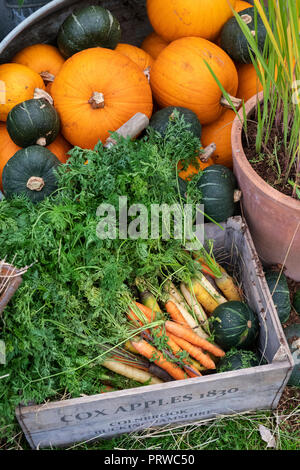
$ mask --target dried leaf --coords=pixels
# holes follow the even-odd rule
[[[275,448],[276,446],[276,440],[275,438],[269,429],[262,425],[259,425],[259,431],[262,439],[267,443],[267,447],[270,447]]]

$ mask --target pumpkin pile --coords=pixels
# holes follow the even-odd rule
[[[211,165],[217,164],[232,168],[231,141],[231,129],[235,114],[232,106],[238,109],[241,104],[260,90],[256,72],[251,62],[243,34],[234,16],[233,8],[251,29],[257,17],[252,3],[235,0],[181,0],[171,1],[147,0],[147,14],[154,31],[143,40],[140,47],[121,42],[122,33],[119,21],[109,10],[95,4],[76,9],[60,25],[56,45],[34,44],[18,52],[9,64],[0,65],[0,83],[5,83],[5,100],[0,103],[0,175],[5,182],[2,188],[6,196],[15,193],[44,191],[47,182],[34,166],[28,169],[32,176],[43,179],[40,185],[32,185],[23,179],[19,181],[15,171],[20,172],[19,163],[32,153],[31,164],[39,154],[44,159],[47,153],[38,151],[45,147],[62,163],[67,162],[67,152],[74,146],[92,150],[100,140],[104,144],[111,132],[118,129],[137,113],[144,113],[150,120],[150,126],[159,129],[166,128],[174,110],[178,110],[197,132],[203,148],[203,154],[199,153],[197,164],[184,168],[179,164],[180,178],[187,179]],[[259,25],[259,43],[263,46],[265,32],[263,26]],[[20,183],[14,187],[14,179]],[[23,149],[27,149],[25,158]]]

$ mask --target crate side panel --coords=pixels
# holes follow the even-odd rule
[[[34,448],[57,447],[63,447],[73,443],[131,432],[155,426],[162,426],[173,423],[197,421],[212,418],[219,416],[251,410],[272,408],[274,400],[286,376],[288,365],[277,367],[271,365],[220,374],[216,377],[203,377],[203,379],[190,379],[181,384],[164,385],[148,391],[144,388],[127,390],[127,394],[114,392],[93,397],[93,400],[81,398],[73,400],[71,406],[64,406],[59,401],[47,408],[47,404],[41,406],[18,408],[17,416],[28,440]]]

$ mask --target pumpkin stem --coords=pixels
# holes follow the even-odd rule
[[[230,95],[228,95],[235,109],[239,109],[242,103],[242,99],[236,98],[229,94]],[[220,101],[220,103],[221,105],[226,108],[232,109],[232,105],[230,103],[223,94]]]
[[[206,147],[201,151],[200,150],[199,157],[201,162],[205,163],[209,160],[216,150],[216,144],[214,143],[212,143]]]
[[[33,177],[30,177],[26,184],[27,188],[33,191],[41,191],[45,185],[43,178],[39,177],[31,176]]]
[[[52,105],[53,105],[54,101],[50,94],[48,93],[44,90],[39,88],[35,88],[34,93],[34,94],[33,98],[36,99],[44,98],[45,99]]]
[[[39,145],[44,147],[45,145],[46,147],[47,141],[45,137],[41,137],[36,141],[36,145]]]
[[[240,201],[242,197],[242,191],[237,189],[234,192],[234,201],[235,203]]]
[[[90,99],[89,98],[88,103],[92,105],[90,106],[94,109],[104,108],[105,104],[104,101],[104,97],[103,93],[95,92],[94,92]]]
[[[45,71],[40,73],[41,78],[45,81],[43,82],[53,82],[55,78],[55,76],[49,72]]]

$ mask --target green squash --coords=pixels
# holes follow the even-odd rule
[[[291,386],[300,387],[300,323],[294,323],[285,328],[284,331],[294,362],[294,366],[293,370],[288,382],[287,385]]]
[[[223,358],[221,358],[217,365],[216,370],[218,372],[223,372],[236,370],[253,367],[260,365],[259,359],[255,353],[251,351],[247,350],[238,350],[234,348],[229,351],[226,354]]]
[[[54,192],[57,188],[57,178],[54,170],[61,164],[57,157],[49,149],[36,145],[17,151],[8,161],[4,167],[2,177],[2,182],[4,195],[8,199],[14,196],[21,195],[25,195],[34,203],[39,202]]]
[[[235,212],[235,189],[237,184],[236,179],[232,171],[228,168],[222,165],[215,164],[205,168],[197,184],[198,189],[202,192],[202,204],[204,204],[204,210],[207,220],[211,221],[212,218],[216,222],[222,222],[233,216]]]
[[[288,321],[291,311],[290,293],[286,277],[283,273],[282,273],[278,282],[279,273],[275,271],[269,271],[265,273],[265,277],[276,308],[277,309],[277,313],[282,324]]]
[[[40,98],[36,99],[30,99],[14,106],[7,116],[7,130],[11,138],[15,144],[21,147],[26,147],[34,145],[48,146],[55,140],[59,133],[60,129],[60,121],[59,116],[53,105],[45,98]]]
[[[247,304],[239,301],[229,301],[219,305],[214,311],[211,317],[212,319],[212,326],[214,337],[214,342],[226,351],[230,350],[231,348],[244,349],[251,349],[255,344],[259,331],[259,323],[257,315],[253,312]]]
[[[192,111],[188,109],[183,107],[178,107],[170,106],[160,110],[153,114],[150,120],[149,126],[153,128],[163,136],[165,135],[169,122],[172,122],[172,117],[175,110],[178,110],[179,116],[183,116],[186,123],[190,124],[190,130],[194,135],[196,137],[200,139],[202,132],[202,127],[200,122],[196,114]]]
[[[222,49],[237,63],[252,63],[249,51],[249,45],[247,40],[235,17],[231,17],[225,24],[222,29],[220,37],[220,44]],[[266,38],[266,29],[260,16],[255,8],[250,7],[238,13],[253,34],[255,34],[255,23],[257,17],[257,43],[260,51],[263,51]]]
[[[299,316],[300,314],[300,288],[295,294],[293,300],[293,304],[294,308],[298,314]]]
[[[85,49],[96,47],[102,47],[110,49],[115,49],[121,38],[121,28],[118,21],[109,10],[97,5],[91,5],[79,9],[75,9],[64,21],[59,30],[57,40],[58,47],[62,55],[67,59],[74,54]]]

